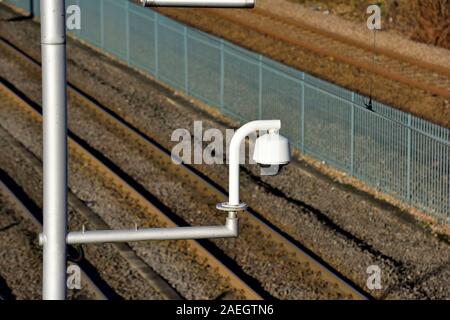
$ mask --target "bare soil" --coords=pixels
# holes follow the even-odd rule
[[[384,29],[395,31],[410,39],[440,47],[450,49],[450,25],[448,22],[450,19],[450,2],[447,0],[382,0],[377,2],[381,9]],[[351,1],[347,0],[288,0],[288,1],[306,6],[316,11],[320,11],[326,14],[334,14],[347,20],[355,22],[362,22],[367,19],[366,8],[375,2],[366,0],[355,0]]]

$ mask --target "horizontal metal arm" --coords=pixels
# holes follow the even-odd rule
[[[120,230],[106,230],[69,232],[67,236],[67,244],[107,243],[118,242],[129,242],[151,240],[180,240],[201,239],[228,238],[237,237],[239,232],[238,219],[231,214],[226,220],[225,226],[210,226],[188,227],[160,228]]]
[[[253,8],[255,4],[255,0],[141,0],[143,6],[150,7],[199,7],[222,8]]]

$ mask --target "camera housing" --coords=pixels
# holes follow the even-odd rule
[[[291,151],[289,142],[287,138],[279,134],[279,130],[271,130],[266,134],[260,136],[256,141],[254,149],[253,160],[261,166],[263,175],[275,175],[279,173],[283,167],[289,164]]]

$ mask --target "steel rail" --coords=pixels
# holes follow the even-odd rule
[[[87,162],[93,168],[103,176],[111,181],[118,189],[136,202],[143,210],[156,217],[161,223],[161,227],[175,228],[180,226],[173,221],[170,217],[142,194],[123,179],[109,167],[73,139],[69,137],[68,142],[69,153],[77,156]],[[188,244],[195,253],[208,261],[209,265],[213,268],[237,290],[242,292],[247,299],[252,300],[261,300],[262,296],[221,261],[196,240],[187,240]],[[18,106],[36,122],[42,122],[42,114],[34,108],[14,92],[9,89],[4,83],[0,83],[0,93],[14,101]]]
[[[221,190],[205,177],[190,166],[182,163],[179,166],[173,163],[171,152],[155,142],[155,139],[151,138],[154,134],[147,130],[142,131],[129,123],[119,115],[113,112],[112,109],[93,101],[80,89],[75,86],[69,79],[68,86],[68,91],[69,97],[78,100],[82,106],[87,108],[95,113],[99,118],[113,126],[124,136],[128,137],[148,150],[151,155],[165,168],[176,175],[187,180],[205,196],[213,196],[218,202],[225,201],[228,196],[224,190]],[[261,230],[264,234],[291,254],[299,261],[304,263],[308,263],[311,269],[321,273],[322,278],[335,285],[343,292],[355,299],[368,299],[370,296],[337,272],[312,256],[304,249],[276,230],[277,228],[262,220],[257,213],[250,209],[240,216],[241,224],[248,223]],[[30,57],[4,41],[0,41],[2,43],[16,52],[30,66],[39,67],[39,63]]]
[[[151,267],[147,262],[137,255],[135,251],[126,243],[114,243],[111,245],[114,249],[114,254],[117,252],[126,262],[130,266],[153,288],[160,293],[164,300],[181,300],[183,299],[174,288]],[[76,195],[69,190],[68,195],[68,202],[70,206],[74,211],[79,213],[94,229],[100,230],[109,228],[106,222],[97,213],[93,211]],[[17,150],[23,154],[27,161],[27,165],[42,176],[42,161],[17,140],[14,137],[10,136],[7,142],[10,147]],[[112,294],[112,299],[120,298],[116,294]],[[0,125],[0,131],[5,131],[1,127]]]
[[[88,108],[109,123],[125,136],[133,140],[143,147],[148,149],[150,154],[169,171],[178,176],[187,180],[206,197],[213,196],[219,203],[228,200],[228,194],[223,190],[222,191],[191,167],[183,163],[178,165],[173,163],[171,152],[153,141],[150,132],[143,132],[128,123],[118,115],[114,113],[110,110],[91,101],[80,93],[78,99],[83,100],[83,106]],[[273,227],[259,218],[252,209],[248,209],[240,216],[241,224],[248,223],[258,228],[268,237],[281,246],[288,252],[294,255],[297,260],[301,262],[307,262],[313,270],[321,272],[323,278],[331,283],[335,284],[343,291],[355,298],[361,298],[365,299],[368,297],[347,280],[311,256],[304,250],[284,236]]]
[[[13,190],[9,187],[5,181],[2,180],[0,176],[0,193],[4,194],[14,205],[23,217],[33,223],[37,229],[42,230],[42,224],[39,220],[26,206],[19,198]],[[82,279],[84,279],[89,288],[95,295],[96,299],[101,300],[108,300],[107,295],[99,287],[95,282],[80,265]],[[0,91],[5,92],[3,86],[4,85],[0,86]]]

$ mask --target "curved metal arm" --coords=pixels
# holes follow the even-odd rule
[[[240,146],[245,137],[249,135],[250,133],[261,130],[269,130],[273,129],[278,130],[281,128],[281,120],[259,120],[257,121],[253,121],[246,124],[236,131],[232,139],[230,144],[229,155],[229,205],[233,206],[237,206],[240,204],[239,195],[239,167],[240,161],[239,157],[240,153]]]
[[[242,142],[250,133],[261,130],[278,130],[282,127],[280,120],[260,120],[247,123],[235,132],[230,144],[229,167],[229,200],[228,205],[219,209],[229,211],[225,226],[175,227],[177,228],[153,228],[137,230],[107,230],[85,231],[70,232],[67,236],[66,240],[67,244],[98,243],[111,242],[123,242],[153,240],[171,240],[238,237],[238,219],[235,212],[241,210],[239,199],[239,183],[240,147]],[[41,238],[41,242],[45,243],[46,238]]]

